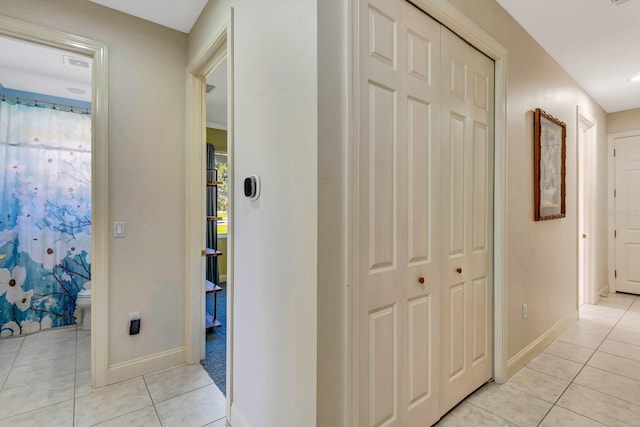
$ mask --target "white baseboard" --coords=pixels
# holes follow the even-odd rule
[[[230,424],[234,427],[251,427],[251,425],[246,418],[241,412],[238,408],[237,405],[232,403],[231,408],[231,417]]]
[[[225,273],[224,275],[220,275],[219,281],[222,283],[227,281],[227,276]]]
[[[598,294],[599,296],[608,294],[610,291],[609,285],[608,284],[604,284],[598,291]]]
[[[185,363],[186,357],[186,351],[185,347],[180,347],[172,350],[143,357],[111,366],[108,370],[108,385],[149,373]]]
[[[578,311],[577,310],[567,315],[560,320],[538,338],[512,358],[508,360],[506,372],[506,382],[529,362],[545,349],[550,344],[573,324],[578,318]]]

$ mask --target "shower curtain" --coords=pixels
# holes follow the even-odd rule
[[[58,326],[75,324],[75,300],[79,291],[90,286],[91,264],[91,117],[85,114],[1,101],[0,106],[0,197],[0,337],[20,335]]]

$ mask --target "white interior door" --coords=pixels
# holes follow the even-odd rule
[[[493,155],[494,63],[443,26],[441,39],[442,91],[441,173],[442,179],[442,236],[441,249],[443,256],[441,302],[442,339],[441,372],[441,412],[446,412],[492,377],[493,361],[492,351],[493,345],[492,325],[493,297],[492,263],[493,259]]]
[[[615,139],[615,187],[616,191],[615,204],[616,252],[616,269],[617,273],[615,289],[619,291],[640,294],[640,135]]]
[[[439,417],[439,335],[440,331],[439,222],[439,86],[439,46],[440,26],[403,0],[372,0],[361,3],[361,59],[362,65],[359,164],[359,394],[359,426],[421,426],[434,424]]]

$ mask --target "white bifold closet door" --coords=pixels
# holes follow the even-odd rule
[[[434,424],[452,405],[492,377],[492,263],[493,103],[493,62],[413,6],[402,0],[361,0],[361,63],[358,228],[358,419],[361,426],[422,426]]]
[[[442,219],[442,239],[439,245],[442,254],[441,285],[441,411],[446,412],[493,376],[493,244],[493,220],[494,62],[444,27],[442,33],[442,101],[441,105],[442,123],[441,141]]]

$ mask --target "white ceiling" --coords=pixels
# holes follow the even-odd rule
[[[640,0],[632,0],[613,6],[609,0],[538,0],[534,1],[512,0],[497,0],[559,64],[608,112],[621,111],[640,107],[640,83],[633,83],[629,81],[631,77],[640,73],[640,57],[638,46],[640,39]]]
[[[75,100],[91,102],[91,69],[68,65],[64,62],[64,56],[91,63],[88,59],[79,55],[52,48],[8,38],[0,37],[0,83],[4,88],[37,93]],[[84,94],[79,94],[69,91],[70,88],[83,90]]]
[[[640,83],[631,83],[628,78],[640,73],[640,57],[637,53],[637,43],[640,38],[640,0],[623,1],[616,6],[611,5],[611,0],[497,0],[576,80],[606,111],[613,112],[640,107]],[[97,3],[188,33],[208,0],[90,0]]]
[[[637,42],[640,38],[640,0],[630,0],[613,7],[608,0],[540,0],[534,1],[512,0],[497,0],[577,81],[608,113],[640,107],[640,83],[629,82],[630,77],[640,73],[640,56],[637,52]],[[9,88],[49,94],[73,99],[90,100],[90,74],[82,77],[61,61],[60,55],[64,52],[33,45],[22,46],[15,50],[6,39],[0,37],[0,83]],[[208,0],[89,0],[183,32],[188,33]],[[208,122],[226,125],[226,62],[212,72],[207,81],[218,87],[207,97]],[[85,97],[80,97],[68,91],[68,87],[77,87],[86,91]]]
[[[227,60],[226,58],[206,77],[207,84],[215,86],[213,90],[206,95],[206,107],[207,123],[211,126],[218,128],[222,128],[226,129],[227,123]]]
[[[98,0],[89,0],[95,3],[153,22],[172,28],[185,33],[189,33],[193,25],[199,16],[208,0]]]

